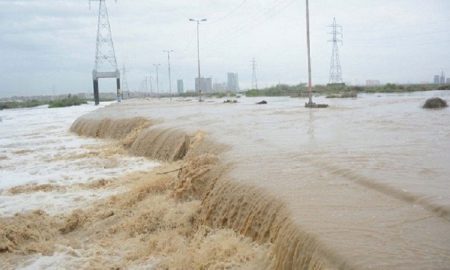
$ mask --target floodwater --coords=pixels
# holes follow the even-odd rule
[[[165,173],[173,170],[177,164],[170,164],[132,155],[124,148],[121,141],[109,139],[95,139],[77,136],[69,131],[71,125],[79,117],[110,104],[96,107],[92,104],[75,107],[52,109],[43,106],[35,108],[0,111],[0,135],[0,269],[199,269],[207,265],[209,269],[264,269],[270,262],[266,263],[270,255],[269,245],[259,245],[229,229],[214,229],[204,226],[192,226],[200,206],[200,201],[195,199],[175,200],[171,195],[171,183],[175,176]]]
[[[191,132],[203,130],[216,141],[229,147],[221,158],[230,165],[229,176],[236,182],[262,188],[286,205],[295,224],[303,231],[316,237],[324,249],[341,265],[358,269],[444,269],[450,266],[450,109],[426,110],[420,108],[427,98],[437,96],[450,100],[450,91],[434,91],[402,94],[364,94],[355,99],[332,99],[316,98],[316,102],[326,102],[331,106],[326,109],[307,109],[303,107],[305,100],[285,97],[266,98],[268,105],[255,105],[261,98],[240,98],[238,104],[223,104],[221,100],[208,100],[200,105],[194,100],[127,101],[122,104],[116,104],[88,116],[94,118],[123,118],[141,116],[162,121],[161,127],[176,127]]]
[[[83,106],[53,109],[48,109],[46,105],[35,108],[6,110],[0,112],[2,118],[0,138],[0,216],[9,216],[26,211],[44,209],[49,213],[55,214],[72,210],[84,206],[89,205],[90,201],[106,197],[121,191],[117,189],[98,191],[82,188],[82,184],[103,180],[109,180],[137,170],[149,170],[158,164],[143,158],[126,155],[120,151],[104,153],[107,143],[94,139],[82,138],[69,132],[70,125],[77,117],[97,109],[93,104]]]

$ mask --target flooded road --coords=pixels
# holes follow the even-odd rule
[[[158,127],[175,127],[189,132],[204,131],[219,143],[229,147],[220,158],[230,166],[228,176],[236,183],[262,188],[286,206],[295,224],[304,232],[317,238],[319,245],[335,264],[348,268],[365,269],[446,269],[450,263],[450,110],[425,110],[420,107],[428,97],[437,96],[450,99],[449,91],[434,91],[421,93],[401,94],[366,94],[354,99],[317,99],[316,101],[330,103],[330,109],[303,109],[304,100],[285,98],[265,98],[269,105],[254,105],[263,98],[240,98],[238,104],[223,104],[221,100],[208,100],[202,104],[193,101],[129,101],[122,104],[116,104],[88,116],[93,119],[143,117],[161,121]]]

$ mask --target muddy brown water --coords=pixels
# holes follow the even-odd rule
[[[362,95],[358,99],[338,100],[326,100],[331,106],[327,109],[304,109],[301,100],[286,98],[268,98],[268,105],[255,105],[259,98],[242,98],[238,104],[222,104],[220,100],[212,100],[200,104],[190,100],[158,101],[142,101],[132,100],[110,106],[85,116],[91,119],[125,119],[139,116],[157,122],[157,128],[176,128],[192,134],[199,130],[204,131],[216,142],[227,146],[227,150],[220,155],[221,161],[229,165],[227,176],[235,183],[260,188],[285,207],[298,231],[314,238],[310,248],[316,250],[336,267],[364,269],[443,269],[450,266],[450,109],[427,111],[420,107],[428,97],[435,95],[450,99],[448,92],[437,92],[406,94]],[[261,197],[259,203],[266,201]]]
[[[259,98],[242,98],[238,104],[221,104],[219,99],[201,104],[189,100],[159,101],[129,101],[108,107],[87,116],[93,118],[129,118],[137,116],[160,121],[157,127],[175,127],[191,133],[201,130],[216,141],[229,147],[222,157],[225,162],[231,165],[229,175],[235,182],[259,187],[267,191],[286,206],[295,224],[304,232],[313,235],[338,265],[364,269],[442,269],[450,266],[450,109],[427,111],[420,107],[429,95],[439,95],[448,99],[449,95],[446,91],[405,95],[362,95],[358,99],[342,100],[326,100],[332,106],[324,110],[310,110],[302,107],[302,101],[288,98],[270,98],[267,105],[255,105]]]

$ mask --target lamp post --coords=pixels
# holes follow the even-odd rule
[[[206,19],[192,19],[192,18],[188,20],[197,23],[197,44],[198,62],[198,80],[199,102],[203,101],[202,100],[201,80],[201,76],[200,61],[200,50],[199,43],[200,45],[199,36],[199,26],[201,22],[205,22],[208,20]]]
[[[170,100],[172,100],[172,89],[171,72],[170,57],[170,53],[174,52],[174,50],[164,50],[164,52],[166,52],[168,56],[168,70],[169,86],[169,90]]]
[[[308,105],[311,106],[312,106],[313,102],[312,101],[312,84],[311,65],[310,46],[310,35],[309,16],[309,2],[310,1],[306,0],[306,13],[307,41],[308,64],[308,88],[309,100]]]
[[[159,68],[160,64],[153,64],[155,68],[156,74],[156,86],[157,94],[158,98],[160,98],[159,83]]]

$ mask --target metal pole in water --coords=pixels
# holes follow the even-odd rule
[[[310,106],[312,103],[312,85],[311,66],[310,46],[310,40],[309,13],[309,2],[310,1],[306,0],[306,18],[307,38],[307,43],[308,63],[308,83],[309,101]]]

